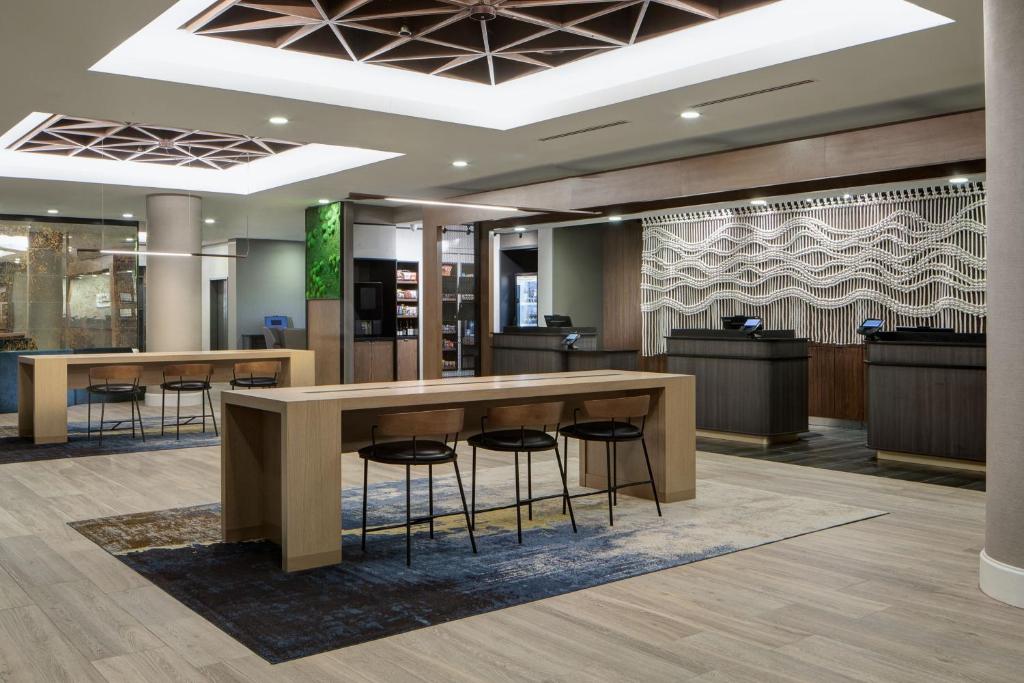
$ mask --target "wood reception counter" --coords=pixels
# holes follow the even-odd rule
[[[639,361],[639,350],[624,350],[606,351],[599,348],[599,338],[596,328],[506,327],[504,333],[497,333],[492,336],[493,364],[493,375],[507,375],[524,373],[565,372],[598,369],[637,370]],[[569,334],[578,334],[579,338],[570,350],[563,342]]]
[[[487,406],[528,402],[565,401],[563,424],[571,421],[573,412],[585,399],[645,394],[652,398],[646,429],[647,443],[659,497],[666,503],[695,497],[694,378],[660,373],[595,371],[503,377],[474,377],[375,384],[222,392],[222,472],[223,538],[228,541],[268,538],[281,545],[283,569],[293,571],[337,563],[341,560],[341,454],[368,443],[371,426],[380,414],[460,405],[466,409],[464,438],[473,432]],[[581,456],[580,484],[599,489],[606,485],[605,453],[603,447],[597,457]],[[618,481],[642,481],[647,475],[643,456],[618,458]],[[650,487],[639,485],[619,492],[649,498]],[[620,452],[640,446],[620,443]]]
[[[754,338],[738,330],[695,330],[679,329],[667,337],[668,369],[672,373],[695,375],[697,383],[696,421],[700,435],[765,444],[792,441],[808,429],[808,344],[806,339],[797,339],[792,331],[767,331]]]
[[[986,406],[986,349],[983,334],[951,334],[929,340],[913,333],[881,333],[880,340],[866,343],[866,360],[868,371],[868,445],[876,450],[879,460],[893,460],[977,470],[984,469]]]

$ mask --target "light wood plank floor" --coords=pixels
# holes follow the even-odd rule
[[[714,454],[700,455],[699,478],[887,510],[887,516],[681,567],[275,666],[268,664],[65,526],[69,520],[210,502],[219,498],[219,452],[213,447],[0,466],[0,680],[133,681],[521,681],[604,680],[625,681],[1024,681],[1024,612],[993,602],[977,590],[978,553],[983,541],[984,493]],[[362,472],[356,457],[344,457],[344,480],[357,485]],[[505,458],[484,456],[481,467],[505,466]],[[374,467],[373,479],[400,478],[385,468]],[[13,424],[14,416],[2,415],[0,424]]]

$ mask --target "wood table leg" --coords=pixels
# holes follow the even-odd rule
[[[281,536],[281,515],[280,506],[281,484],[281,416],[277,413],[230,404],[222,401],[221,407],[222,493],[222,534],[225,541],[232,542],[267,538],[279,543]]]
[[[35,356],[31,365],[19,363],[19,414],[23,400],[31,404],[31,432],[35,444],[66,443],[68,439],[67,424],[67,404],[68,382],[66,361],[57,357]],[[30,377],[23,392],[20,382],[26,377],[21,370],[30,366]],[[19,416],[19,431],[22,424]]]
[[[34,369],[31,364],[18,362],[18,435],[25,438],[34,437]]]
[[[651,392],[651,409],[647,420],[645,433],[659,499],[666,503],[692,499],[696,496],[696,447],[695,378],[691,376],[676,376],[667,381],[666,388]],[[603,444],[594,443],[589,452],[581,443],[580,472],[580,486],[600,489],[608,486]],[[619,443],[618,468],[618,482],[644,481],[648,478],[640,442]],[[649,499],[653,497],[648,485],[624,488],[618,493]]]
[[[289,403],[283,417],[281,440],[281,492],[282,496],[281,525],[282,564],[285,571],[295,571],[339,563],[341,559],[341,414],[329,402]]]

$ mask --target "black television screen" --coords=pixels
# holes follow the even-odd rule
[[[378,320],[383,318],[383,284],[378,282],[361,282],[354,284],[355,294],[355,312],[361,320]]]

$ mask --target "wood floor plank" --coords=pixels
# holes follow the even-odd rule
[[[0,680],[11,681],[65,681],[70,682],[89,681],[102,682],[103,678],[50,621],[40,609],[34,605],[0,610]]]

